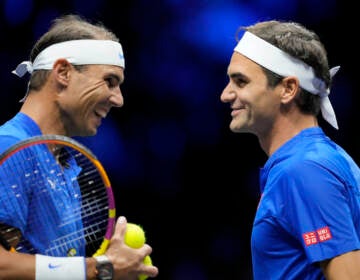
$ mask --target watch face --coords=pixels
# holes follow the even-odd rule
[[[102,263],[97,265],[97,272],[98,270],[97,278],[101,280],[112,280],[113,278],[113,267],[111,263]]]

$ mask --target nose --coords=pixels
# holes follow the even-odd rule
[[[233,101],[235,97],[236,96],[231,86],[231,82],[229,82],[223,90],[220,96],[220,100],[224,103],[227,103]]]
[[[120,87],[115,87],[109,99],[110,103],[115,107],[122,107],[124,105],[124,101],[122,93]]]

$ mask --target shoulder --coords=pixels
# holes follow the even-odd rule
[[[17,143],[22,140],[21,138],[10,135],[1,135],[0,133],[0,154],[4,153],[6,150]]]
[[[17,121],[17,114],[15,117],[9,120],[0,126],[0,153],[2,153],[7,149],[18,142],[27,137],[27,136]]]
[[[335,150],[326,145],[313,143],[309,149],[299,150],[282,158],[271,168],[268,180],[268,186],[276,187],[277,192],[281,192],[287,196],[314,196],[315,199],[332,189],[335,191],[343,191],[347,176],[346,173],[341,171],[344,166],[341,155]]]
[[[20,112],[0,126],[0,153],[2,153],[13,145],[20,141],[30,137],[41,133],[40,129],[34,121],[30,117]]]

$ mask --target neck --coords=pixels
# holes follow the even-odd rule
[[[51,97],[51,92],[40,91],[36,92],[33,91],[29,93],[19,111],[27,115],[33,119],[37,124],[40,128],[43,134],[65,134],[65,130],[59,117],[59,112],[58,108],[56,108],[54,100]]]
[[[261,134],[257,135],[261,146],[264,151],[269,157],[279,148],[285,143],[303,130],[311,127],[318,126],[318,123],[316,117],[309,115],[302,115],[295,119],[284,119],[275,124],[270,130]]]

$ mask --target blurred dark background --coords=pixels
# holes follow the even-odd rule
[[[28,82],[10,73],[19,63],[27,59],[33,44],[47,29],[54,18],[66,13],[78,13],[94,22],[100,21],[117,34],[123,46],[126,61],[125,82],[122,87],[125,103],[123,108],[113,110],[101,127],[97,136],[81,140],[90,147],[103,163],[108,172],[115,190],[118,215],[125,215],[129,221],[141,224],[145,229],[149,244],[153,247],[152,260],[160,269],[159,280],[252,279],[250,247],[251,228],[258,200],[258,172],[267,159],[254,136],[229,132],[230,109],[219,101],[220,95],[227,82],[227,66],[235,44],[235,34],[238,27],[269,19],[294,20],[317,32],[327,49],[331,66],[341,65],[341,69],[336,76],[330,97],[341,128],[337,131],[320,119],[320,123],[329,136],[341,145],[359,162],[360,158],[359,139],[357,130],[359,97],[355,89],[355,66],[357,46],[354,42],[356,35],[344,35],[355,31],[353,8],[346,1],[326,0],[240,0],[234,1],[212,0],[162,0],[158,1],[72,0],[53,1],[1,0],[0,24],[1,38],[0,52],[1,66],[1,83],[0,122],[4,122],[17,112]]]

